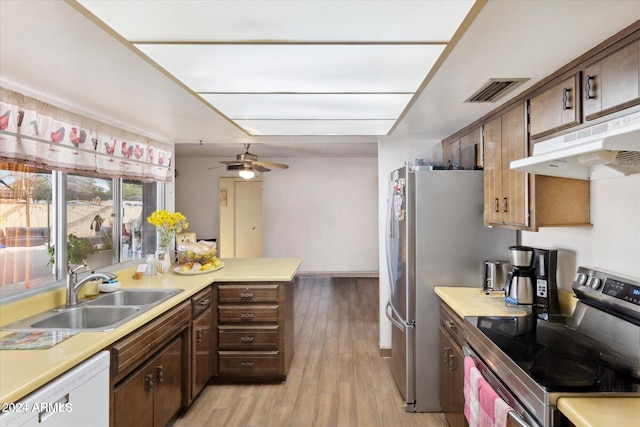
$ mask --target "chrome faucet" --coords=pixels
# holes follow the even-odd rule
[[[98,279],[109,280],[117,278],[115,274],[107,272],[91,272],[89,275],[78,281],[77,275],[77,271],[87,266],[85,264],[72,269],[70,268],[68,273],[66,286],[67,296],[66,306],[71,307],[78,304],[78,294],[80,289],[89,282]]]

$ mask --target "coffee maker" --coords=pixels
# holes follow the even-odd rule
[[[545,320],[554,320],[561,317],[559,305],[556,275],[557,277],[557,250],[553,249],[533,248],[533,257],[532,266],[534,270],[535,299],[534,306],[534,310],[537,314],[538,318]]]
[[[560,317],[556,277],[557,271],[557,250],[553,249],[536,248],[524,246],[510,246],[509,251],[509,258],[511,262],[512,268],[508,275],[505,287],[505,299],[507,303],[523,306],[530,306],[539,318],[545,320],[553,320]]]
[[[533,252],[533,248],[525,246],[511,246],[508,251],[511,269],[507,276],[505,287],[505,302],[517,305],[533,305],[535,301],[533,284],[534,278],[534,272],[532,268]]]

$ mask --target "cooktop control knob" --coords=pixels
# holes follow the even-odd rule
[[[578,273],[575,278],[575,282],[579,284],[580,286],[584,286],[586,284],[588,277],[585,273]]]
[[[596,277],[592,277],[590,278],[588,286],[594,289],[595,290],[599,289],[601,287],[602,283],[601,279],[600,279]]]

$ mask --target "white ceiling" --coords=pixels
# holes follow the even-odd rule
[[[440,26],[451,11],[432,14],[423,8],[460,6],[457,1],[255,1],[179,2],[180,9],[154,9],[151,20],[148,7],[168,7],[172,2],[109,1],[91,2],[104,7],[114,29],[107,27],[74,1],[0,0],[0,84],[100,120],[164,141],[176,142],[176,156],[230,156],[243,151],[242,143],[251,142],[251,151],[261,156],[376,156],[376,143],[381,139],[439,140],[472,122],[623,28],[640,19],[640,1],[537,0],[477,2],[451,44],[437,60],[435,71],[428,72],[429,63],[396,69],[393,53],[367,56],[387,70],[378,75],[374,66],[333,82],[363,83],[354,90],[348,86],[318,90],[297,84],[291,76],[279,82],[285,86],[275,90],[240,83],[233,79],[241,76],[204,66],[195,55],[182,55],[182,67],[172,75],[162,68],[174,60],[166,53],[184,45],[153,43],[161,33],[164,41],[217,41],[195,45],[206,50],[225,50],[242,58],[255,59],[235,72],[259,71],[258,76],[278,68],[272,51],[258,60],[258,52],[243,54],[245,48],[290,48],[304,51],[307,74],[320,67],[321,47],[345,48],[342,64],[362,56],[366,47],[426,48],[432,41],[447,42],[452,33]],[[266,122],[288,119],[289,134],[301,132],[295,128],[307,117],[301,108],[313,105],[313,114],[328,121],[340,115],[343,122],[367,122],[358,116],[358,107],[384,123],[379,127],[369,126],[358,135],[337,135],[342,129],[330,129],[328,122],[317,131],[320,136],[251,136]],[[490,78],[527,78],[531,79],[497,103],[469,104],[463,102]],[[211,89],[199,87],[197,72],[206,70],[205,80],[212,76],[236,84],[229,93],[222,87]],[[409,87],[370,87],[387,72]],[[212,15],[197,12],[203,4],[215,7],[219,13]],[[118,14],[114,4],[133,9],[126,14]],[[271,6],[269,13],[256,13],[265,3]],[[344,71],[339,67],[321,70],[326,74]],[[155,64],[146,55],[162,56]],[[237,100],[247,108],[234,110]],[[117,34],[120,27],[129,29],[127,33]],[[348,92],[342,101],[333,97]],[[414,97],[416,79],[421,86]],[[461,20],[459,11],[452,22]]]

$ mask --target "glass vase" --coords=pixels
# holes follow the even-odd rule
[[[156,258],[155,256],[156,264],[156,270],[159,274],[163,274],[169,271],[171,267],[172,263],[171,264],[170,250],[167,248],[163,249],[156,250]]]

